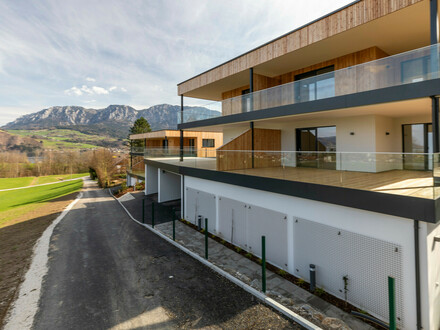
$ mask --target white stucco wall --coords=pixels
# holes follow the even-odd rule
[[[440,329],[440,256],[440,242],[435,242],[434,240],[435,236],[440,237],[440,224],[430,224],[424,223],[420,225],[422,228],[426,227],[426,240],[421,240],[423,253],[423,246],[426,251],[426,259],[428,272],[426,273],[425,290],[429,296],[424,298],[428,300],[429,306],[429,319],[430,329]]]
[[[296,217],[357,233],[400,245],[402,249],[402,270],[403,306],[406,329],[414,329],[416,324],[414,254],[413,221],[402,218],[319,202],[252,189],[185,176],[185,187],[205,191],[220,196],[226,196],[232,199],[288,214],[288,244],[289,272],[294,273],[293,265],[295,264],[294,260],[293,245],[294,227],[292,223]]]

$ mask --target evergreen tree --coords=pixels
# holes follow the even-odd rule
[[[139,134],[144,133],[151,132],[151,128],[149,123],[148,122],[144,117],[141,117],[135,121],[133,125],[130,129],[130,134]]]

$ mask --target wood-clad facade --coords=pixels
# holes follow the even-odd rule
[[[424,0],[361,0],[310,24],[298,29],[229,61],[190,79],[178,85],[178,95],[184,95],[188,92],[257,66],[295,51],[367,23],[422,1]]]
[[[263,129],[257,128],[252,131],[251,129],[243,133],[217,150],[217,170],[222,171],[241,169],[259,168],[276,167],[281,165],[280,151],[281,149],[281,131],[272,129]],[[252,152],[253,148],[254,150],[275,151],[279,152],[273,154],[273,157],[260,157],[260,153],[258,151]]]

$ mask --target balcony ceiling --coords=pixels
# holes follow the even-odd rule
[[[271,77],[286,73],[371,47],[377,46],[388,54],[392,55],[429,45],[430,34],[429,23],[429,1],[427,0],[415,4],[341,33],[271,60],[254,67],[255,73]],[[249,84],[249,73],[247,69],[239,73],[185,93],[185,97],[190,97],[213,100],[221,100],[223,92],[244,86]]]

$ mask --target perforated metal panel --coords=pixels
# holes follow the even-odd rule
[[[197,191],[193,189],[189,188],[186,188],[185,201],[186,199],[186,206],[185,210],[186,216],[186,220],[194,224],[196,224],[197,218],[196,213],[197,215]]]
[[[198,216],[201,215],[203,219],[202,220],[202,226],[204,229],[204,219],[208,218],[208,232],[214,232],[216,221],[216,206],[215,195],[200,191],[190,188],[186,188],[186,208],[187,220],[196,225],[198,221]]]
[[[240,246],[245,249],[247,249],[247,235],[246,212],[246,208],[244,203],[231,199],[225,197],[219,196],[219,231],[218,235],[235,245]]]
[[[388,322],[388,276],[394,277],[396,285],[396,315],[398,319],[398,325],[403,325],[402,270],[402,249],[400,245],[310,221],[297,218],[294,223],[294,262],[297,275],[309,280],[309,264],[316,264],[316,280],[318,286],[344,300],[344,276],[348,276],[347,297],[349,302]]]
[[[279,267],[287,270],[288,263],[287,260],[287,251],[288,247],[287,242],[287,215],[279,212],[253,205],[247,205],[248,242],[249,250],[261,257],[261,238],[264,234],[266,237],[266,257],[269,262]]]
[[[198,214],[196,215],[201,215],[203,219],[202,222],[202,226],[204,229],[205,225],[204,219],[208,217],[208,231],[212,233],[215,231],[216,221],[216,203],[215,196],[216,195],[200,191],[197,191],[198,195],[197,204],[197,210]]]

